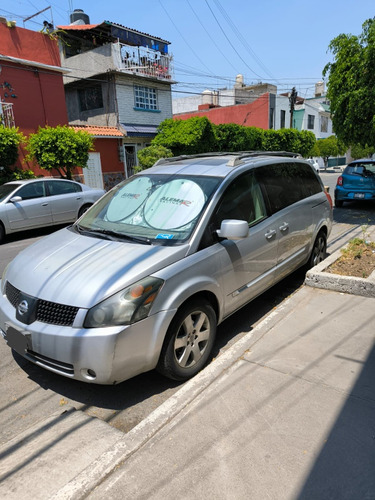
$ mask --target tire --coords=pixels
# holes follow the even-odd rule
[[[337,208],[341,208],[343,206],[343,202],[344,201],[340,200],[335,199],[334,202],[335,207]]]
[[[78,219],[89,209],[91,205],[89,204],[82,206],[79,211],[78,213],[78,217],[77,217]]]
[[[0,221],[0,244],[4,243],[5,239],[5,229],[2,223]]]
[[[320,231],[318,234],[314,243],[314,245],[307,265],[307,269],[310,269],[315,266],[326,258],[327,244],[327,238],[324,232]]]
[[[186,303],[177,312],[168,329],[157,367],[158,371],[165,376],[173,380],[182,381],[189,379],[198,373],[206,364],[210,357],[215,340],[217,323],[216,315],[211,305],[205,300],[195,300]]]

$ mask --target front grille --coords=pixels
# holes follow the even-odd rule
[[[72,326],[79,308],[77,307],[65,305],[47,301],[41,299],[37,299],[36,304],[36,313],[35,320],[45,323],[62,326]],[[10,283],[7,280],[5,290],[6,296],[9,301],[15,308],[18,306],[22,292],[16,288]]]
[[[74,376],[74,368],[72,364],[70,364],[50,358],[30,350],[27,350],[26,353],[27,356],[31,361],[48,369],[52,369],[63,373],[67,375]]]
[[[78,311],[78,307],[69,306],[46,301],[44,300],[38,300],[37,305],[37,314],[36,316],[37,320],[46,323],[63,326],[72,326],[75,318]]]
[[[15,307],[17,306],[19,302],[20,290],[17,289],[7,281],[6,284],[5,290],[7,299],[8,299],[11,304]]]

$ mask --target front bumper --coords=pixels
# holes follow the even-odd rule
[[[157,364],[166,332],[175,311],[162,311],[139,322],[128,326],[88,329],[53,325],[36,321],[29,325],[24,324],[16,319],[15,309],[5,296],[0,293],[0,333],[11,348],[30,361],[44,368],[67,377],[86,382],[101,384],[115,384],[154,368]]]

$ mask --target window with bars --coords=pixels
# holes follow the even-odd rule
[[[145,110],[158,110],[157,101],[157,93],[155,88],[152,88],[140,86],[134,86],[135,102],[135,108]]]

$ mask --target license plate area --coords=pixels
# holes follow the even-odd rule
[[[363,199],[365,198],[365,194],[363,193],[355,193],[354,196],[355,199]]]
[[[31,333],[23,333],[11,326],[9,326],[5,333],[5,339],[9,347],[10,347],[20,354],[22,355],[28,350],[32,350],[31,337]]]

